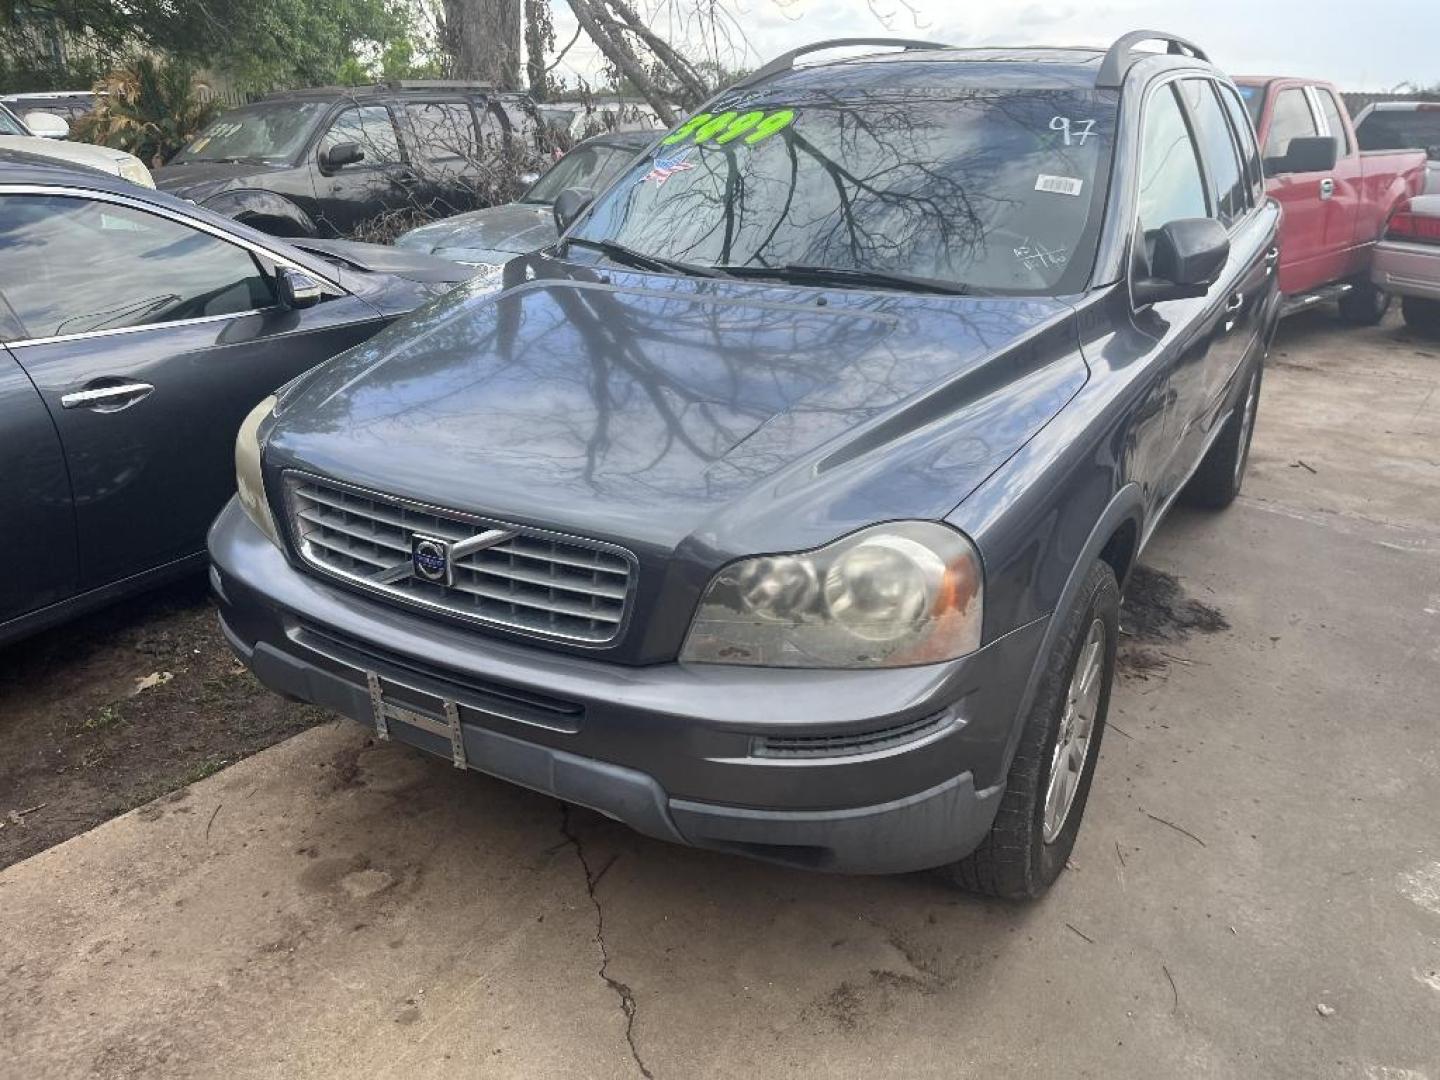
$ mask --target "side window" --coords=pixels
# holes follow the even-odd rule
[[[499,152],[504,145],[508,122],[498,102],[476,103],[476,114],[479,121],[481,156],[484,158]]]
[[[1242,169],[1226,118],[1213,90],[1213,83],[1207,79],[1185,79],[1178,84],[1196,128],[1196,134],[1212,185],[1217,217],[1227,228],[1241,218],[1248,208],[1247,189]]]
[[[407,104],[407,111],[422,157],[433,163],[462,163],[475,161],[478,156],[475,125],[469,105],[464,102],[427,102]]]
[[[512,138],[527,146],[535,146],[535,139],[539,126],[539,122],[535,114],[520,103],[506,100],[499,103],[504,111]]]
[[[1329,90],[1316,87],[1315,92],[1329,128],[1329,134],[1337,139],[1341,156],[1347,156],[1354,151],[1347,127],[1333,95]]]
[[[349,107],[336,116],[320,142],[320,149],[323,153],[339,143],[356,142],[365,153],[358,167],[399,163],[401,159],[396,131],[386,106]]]
[[[1191,135],[1173,86],[1164,86],[1153,95],[1146,109],[1142,138],[1138,222],[1149,247],[1159,229],[1175,220],[1210,216],[1203,180]]]
[[[147,325],[261,309],[276,303],[271,284],[249,251],[180,222],[115,204],[76,197],[31,195],[0,196],[0,296],[23,324],[27,338],[34,338]]]
[[[1255,134],[1248,113],[1234,89],[1228,86],[1217,86],[1217,90],[1232,122],[1232,127],[1237,137],[1246,168],[1247,178],[1252,188],[1252,205],[1260,205],[1264,199],[1264,175]]]
[[[1264,149],[1264,156],[1267,162],[1286,157],[1290,143],[1294,138],[1318,136],[1319,132],[1304,93],[1301,89],[1292,87],[1281,91],[1275,98],[1269,131]]]

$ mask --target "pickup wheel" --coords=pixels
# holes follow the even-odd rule
[[[1213,444],[1182,493],[1183,500],[1191,505],[1216,510],[1224,509],[1232,503],[1241,490],[1258,408],[1263,366],[1257,362],[1250,375],[1243,397],[1226,422],[1225,428]]]
[[[1342,320],[1353,325],[1370,326],[1381,322],[1389,309],[1391,298],[1390,294],[1378,288],[1366,277],[1350,281],[1352,288],[1343,294],[1338,301],[1339,312]]]
[[[1402,301],[1402,313],[1408,327],[1417,332],[1425,335],[1440,337],[1440,300],[1415,297],[1405,297]]]
[[[1006,898],[1027,899],[1042,895],[1060,874],[1073,847],[1089,793],[1105,723],[1115,666],[1120,591],[1112,568],[1098,559],[1088,572],[1071,610],[1054,617],[1065,620],[1050,654],[1043,661],[1045,667],[1013,759],[994,825],[974,853],[940,871],[953,883],[969,891]]]

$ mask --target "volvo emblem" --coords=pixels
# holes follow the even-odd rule
[[[443,540],[415,533],[411,538],[411,565],[415,576],[426,581],[448,584],[450,573],[450,545]]]

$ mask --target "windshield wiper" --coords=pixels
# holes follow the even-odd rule
[[[948,295],[966,295],[971,289],[965,284],[903,273],[851,268],[830,267],[804,264],[788,264],[780,267],[770,267],[750,265],[730,265],[715,267],[719,271],[734,277],[767,278],[787,282],[802,282],[859,287],[867,286],[918,291]]]
[[[646,254],[609,239],[595,240],[579,237],[568,237],[564,243],[566,248],[572,245],[584,247],[599,251],[612,260],[640,269],[711,278],[725,275],[723,268],[709,268],[663,257]]]

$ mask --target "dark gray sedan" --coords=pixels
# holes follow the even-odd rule
[[[553,209],[560,192],[573,188],[595,195],[607,188],[641,150],[649,146],[660,133],[651,131],[625,131],[596,136],[578,144],[538,180],[517,202],[447,217],[409,231],[395,241],[398,246],[419,250],[468,265],[482,272],[500,265],[517,255],[536,251],[558,239]]]
[[[240,421],[257,400],[315,364],[370,337],[395,318],[449,288],[465,271],[445,261],[377,246],[318,242],[303,250],[171,197],[90,170],[76,171],[30,155],[0,152],[0,459],[7,465],[0,486],[0,562],[11,569],[0,578],[0,644],[100,603],[203,565],[205,529],[234,489],[232,448]]]

